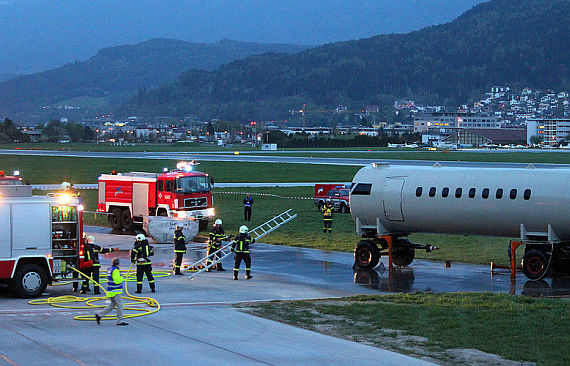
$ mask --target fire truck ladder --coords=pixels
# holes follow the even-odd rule
[[[266,235],[287,223],[297,217],[297,214],[293,214],[291,209],[290,209],[273,218],[249,231],[251,237],[256,240]],[[192,264],[187,266],[187,268],[198,268],[197,266],[207,263],[209,258],[211,262],[189,276],[190,279],[207,270],[213,267],[231,254],[231,247],[234,241],[230,241],[218,250]],[[215,259],[217,254],[219,254],[219,258]]]

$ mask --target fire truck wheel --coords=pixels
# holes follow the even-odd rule
[[[113,229],[116,230],[121,230],[123,225],[122,224],[122,219],[121,221],[122,214],[122,210],[119,208],[115,208],[111,211],[112,215],[109,216],[109,220]]]
[[[341,204],[340,208],[340,212],[343,213],[347,213],[349,212],[348,208],[345,204]]]
[[[129,209],[125,209],[122,213],[121,216],[121,220],[122,226],[126,231],[130,231],[134,230],[134,222]]]
[[[10,286],[13,292],[18,296],[22,298],[30,298],[39,297],[45,290],[47,286],[48,278],[44,269],[40,266],[36,264],[27,264],[19,268]]]

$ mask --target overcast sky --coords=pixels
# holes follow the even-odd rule
[[[483,0],[160,0],[0,0],[0,73],[13,72],[34,72],[89,58],[102,48],[125,44],[131,44],[159,37],[172,38],[195,42],[213,42],[224,39],[265,43],[289,43],[314,45],[369,37],[386,33],[403,33],[450,21]]]

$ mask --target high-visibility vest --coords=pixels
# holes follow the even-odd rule
[[[107,288],[108,296],[111,297],[122,294],[123,290],[123,285],[124,279],[120,274],[119,268],[115,266],[112,266],[107,268],[107,281],[108,279]],[[118,273],[120,280],[120,282],[116,283],[114,278],[113,277],[113,272],[115,271],[119,271]]]

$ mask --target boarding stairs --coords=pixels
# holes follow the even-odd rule
[[[222,245],[220,249],[208,255],[194,263],[187,266],[185,271],[192,269],[198,269],[197,272],[192,273],[188,278],[192,278],[212,268],[232,253],[231,248],[233,241],[229,241]],[[291,209],[284,212],[249,231],[250,236],[257,241],[257,240],[282,226],[297,217],[297,214],[294,214]],[[208,258],[211,261],[208,265]],[[219,253],[219,258],[215,258]]]

